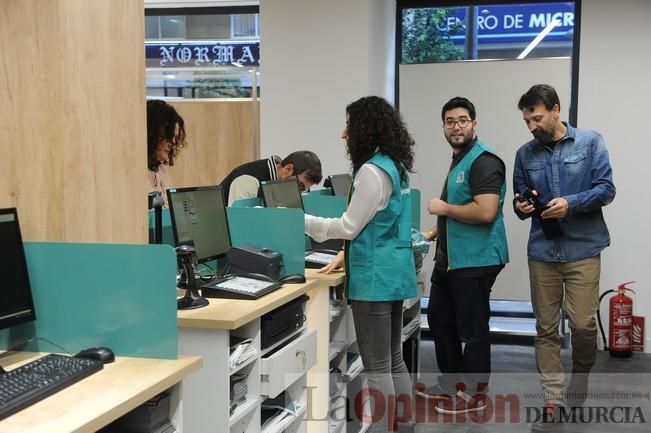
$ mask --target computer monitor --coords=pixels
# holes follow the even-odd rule
[[[36,320],[36,318],[27,266],[17,212],[15,208],[0,209],[0,274],[2,278],[0,285],[0,329],[3,329]]]
[[[293,176],[282,180],[270,181],[265,181],[261,182],[264,203],[266,207],[274,207],[297,208],[303,210],[303,206],[302,199],[298,184],[297,178]]]
[[[197,260],[201,263],[225,257],[231,245],[223,194],[221,186],[207,186],[171,189],[167,190],[171,221],[176,246],[185,245],[192,245],[196,252]]]
[[[347,196],[351,187],[352,179],[350,174],[346,173],[342,174],[333,175],[329,176],[331,186],[333,190],[333,195],[340,196]]]

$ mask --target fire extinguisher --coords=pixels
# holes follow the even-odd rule
[[[626,286],[634,282],[634,280],[618,285],[617,290],[612,289],[603,293],[598,300],[601,305],[601,300],[609,293],[618,293],[609,300],[609,345],[607,344],[599,311],[598,312],[598,321],[604,345],[604,350],[608,350],[611,356],[621,358],[631,357],[632,353],[632,335],[633,313],[633,300],[624,293],[626,291],[635,292]]]

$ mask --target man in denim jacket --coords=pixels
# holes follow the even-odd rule
[[[561,307],[567,312],[572,333],[572,376],[566,396],[571,405],[582,405],[587,391],[587,375],[595,363],[597,344],[597,330],[594,316],[598,309],[600,269],[600,252],[611,243],[601,208],[613,201],[615,193],[608,153],[602,136],[594,131],[575,128],[560,120],[560,101],[553,87],[542,84],[533,86],[519,100],[518,107],[522,112],[524,121],[535,138],[518,149],[516,156],[513,182],[515,195],[514,210],[520,219],[532,218],[527,250],[532,302],[536,320],[537,335],[535,341],[536,360],[547,404],[545,408],[547,414],[556,413],[560,405],[564,404],[563,394],[564,376],[560,358],[560,338],[558,334]],[[527,196],[526,189],[534,192]]]

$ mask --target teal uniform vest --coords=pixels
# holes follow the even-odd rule
[[[447,217],[447,245],[448,269],[452,270],[464,268],[507,264],[509,260],[505,229],[503,218],[503,204],[507,188],[503,182],[500,192],[498,210],[495,220],[489,224],[467,224],[451,218]],[[493,151],[478,139],[474,146],[450,172],[447,181],[447,200],[448,204],[463,205],[472,201],[473,197],[469,177],[471,166],[475,159],[485,151],[494,155]]]
[[[376,214],[355,239],[346,242],[346,283],[347,297],[352,300],[371,301],[391,301],[408,299],[417,295],[416,275],[411,243],[411,196],[407,185],[401,185],[400,173],[392,159],[384,154],[377,153],[367,162],[377,166],[386,172],[391,178],[393,189],[387,207]]]

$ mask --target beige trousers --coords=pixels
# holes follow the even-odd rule
[[[568,316],[571,333],[572,359],[573,363],[572,371],[578,373],[588,373],[595,363],[597,344],[597,329],[595,315],[598,309],[600,270],[600,255],[590,258],[568,263],[556,263],[528,260],[530,278],[531,296],[536,322],[537,335],[535,339],[535,349],[536,361],[546,401],[553,403],[560,403],[565,379],[560,357],[560,337],[558,332],[561,306]]]

